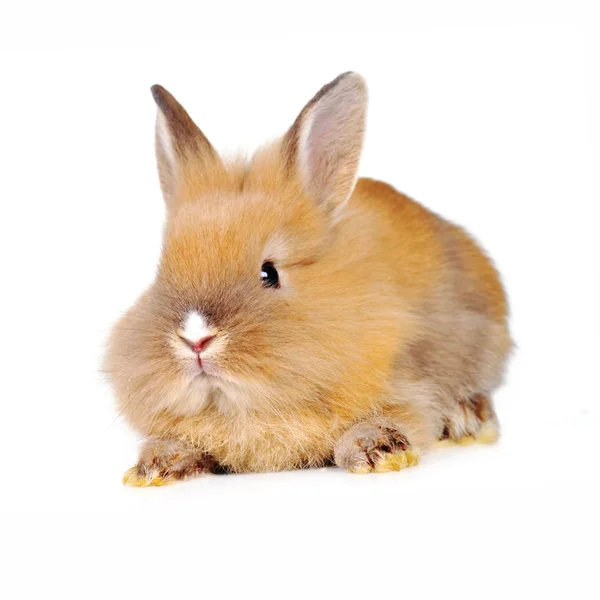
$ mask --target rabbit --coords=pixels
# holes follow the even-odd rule
[[[499,433],[491,396],[502,380],[511,347],[506,296],[493,263],[467,233],[381,181],[357,177],[366,121],[367,89],[363,77],[348,71],[327,84],[308,102],[285,135],[247,160],[223,160],[177,100],[159,84],[150,88],[157,106],[156,153],[160,185],[166,206],[162,253],[154,282],[112,329],[104,364],[124,418],[144,439],[137,464],[125,473],[124,483],[134,486],[160,486],[205,473],[265,472],[335,465],[354,473],[395,471],[418,464],[421,455],[442,440],[450,442],[494,442]]]

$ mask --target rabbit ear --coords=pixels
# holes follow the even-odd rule
[[[191,171],[206,168],[222,167],[221,160],[211,144],[186,111],[170,93],[160,85],[153,85],[151,91],[158,108],[155,139],[157,163],[161,188],[167,205],[172,203],[179,189],[186,184],[186,179],[190,179]]]
[[[364,79],[358,73],[348,72],[339,76],[321,89],[303,109],[283,140],[283,149],[288,167],[296,170],[307,192],[330,211],[341,206],[350,198],[356,181],[366,122],[367,90]]]

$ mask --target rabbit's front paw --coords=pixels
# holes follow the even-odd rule
[[[336,465],[354,473],[363,473],[396,471],[419,464],[419,453],[417,449],[411,446],[407,438],[393,425],[381,419],[378,419],[357,424],[345,433],[337,443],[334,452]]]
[[[126,472],[123,478],[123,483],[128,486],[137,487],[162,486],[171,484],[203,473],[214,472],[217,466],[216,462],[213,458],[198,450],[187,446],[177,441],[153,440],[148,440],[144,444],[137,464]]]

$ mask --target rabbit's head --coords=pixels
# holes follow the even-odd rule
[[[339,240],[339,233],[356,180],[364,132],[367,97],[364,80],[357,74],[345,73],[321,89],[304,108],[286,135],[245,163],[223,161],[180,104],[161,86],[151,88],[158,107],[156,149],[160,181],[167,208],[162,254],[155,282],[114,329],[107,360],[109,373],[125,401],[144,404],[147,413],[165,409],[177,414],[192,414],[213,401],[222,411],[261,406],[277,407],[277,403],[313,400],[332,382],[348,376],[367,352],[377,351],[369,341],[369,327],[364,324],[369,292],[361,287],[361,265],[345,262],[344,244],[353,240]]]

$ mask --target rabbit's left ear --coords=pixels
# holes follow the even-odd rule
[[[158,109],[156,124],[156,136],[155,140],[157,164],[159,173],[160,183],[167,206],[171,205],[179,190],[197,179],[204,173],[222,169],[222,162],[212,145],[186,111],[172,95],[160,85],[155,85],[150,88]]]
[[[303,109],[283,140],[284,158],[288,167],[296,171],[307,193],[328,210],[333,210],[343,205],[348,199],[353,191],[357,176],[366,123],[367,89],[364,79],[358,73],[348,72],[339,76],[321,89]]]

